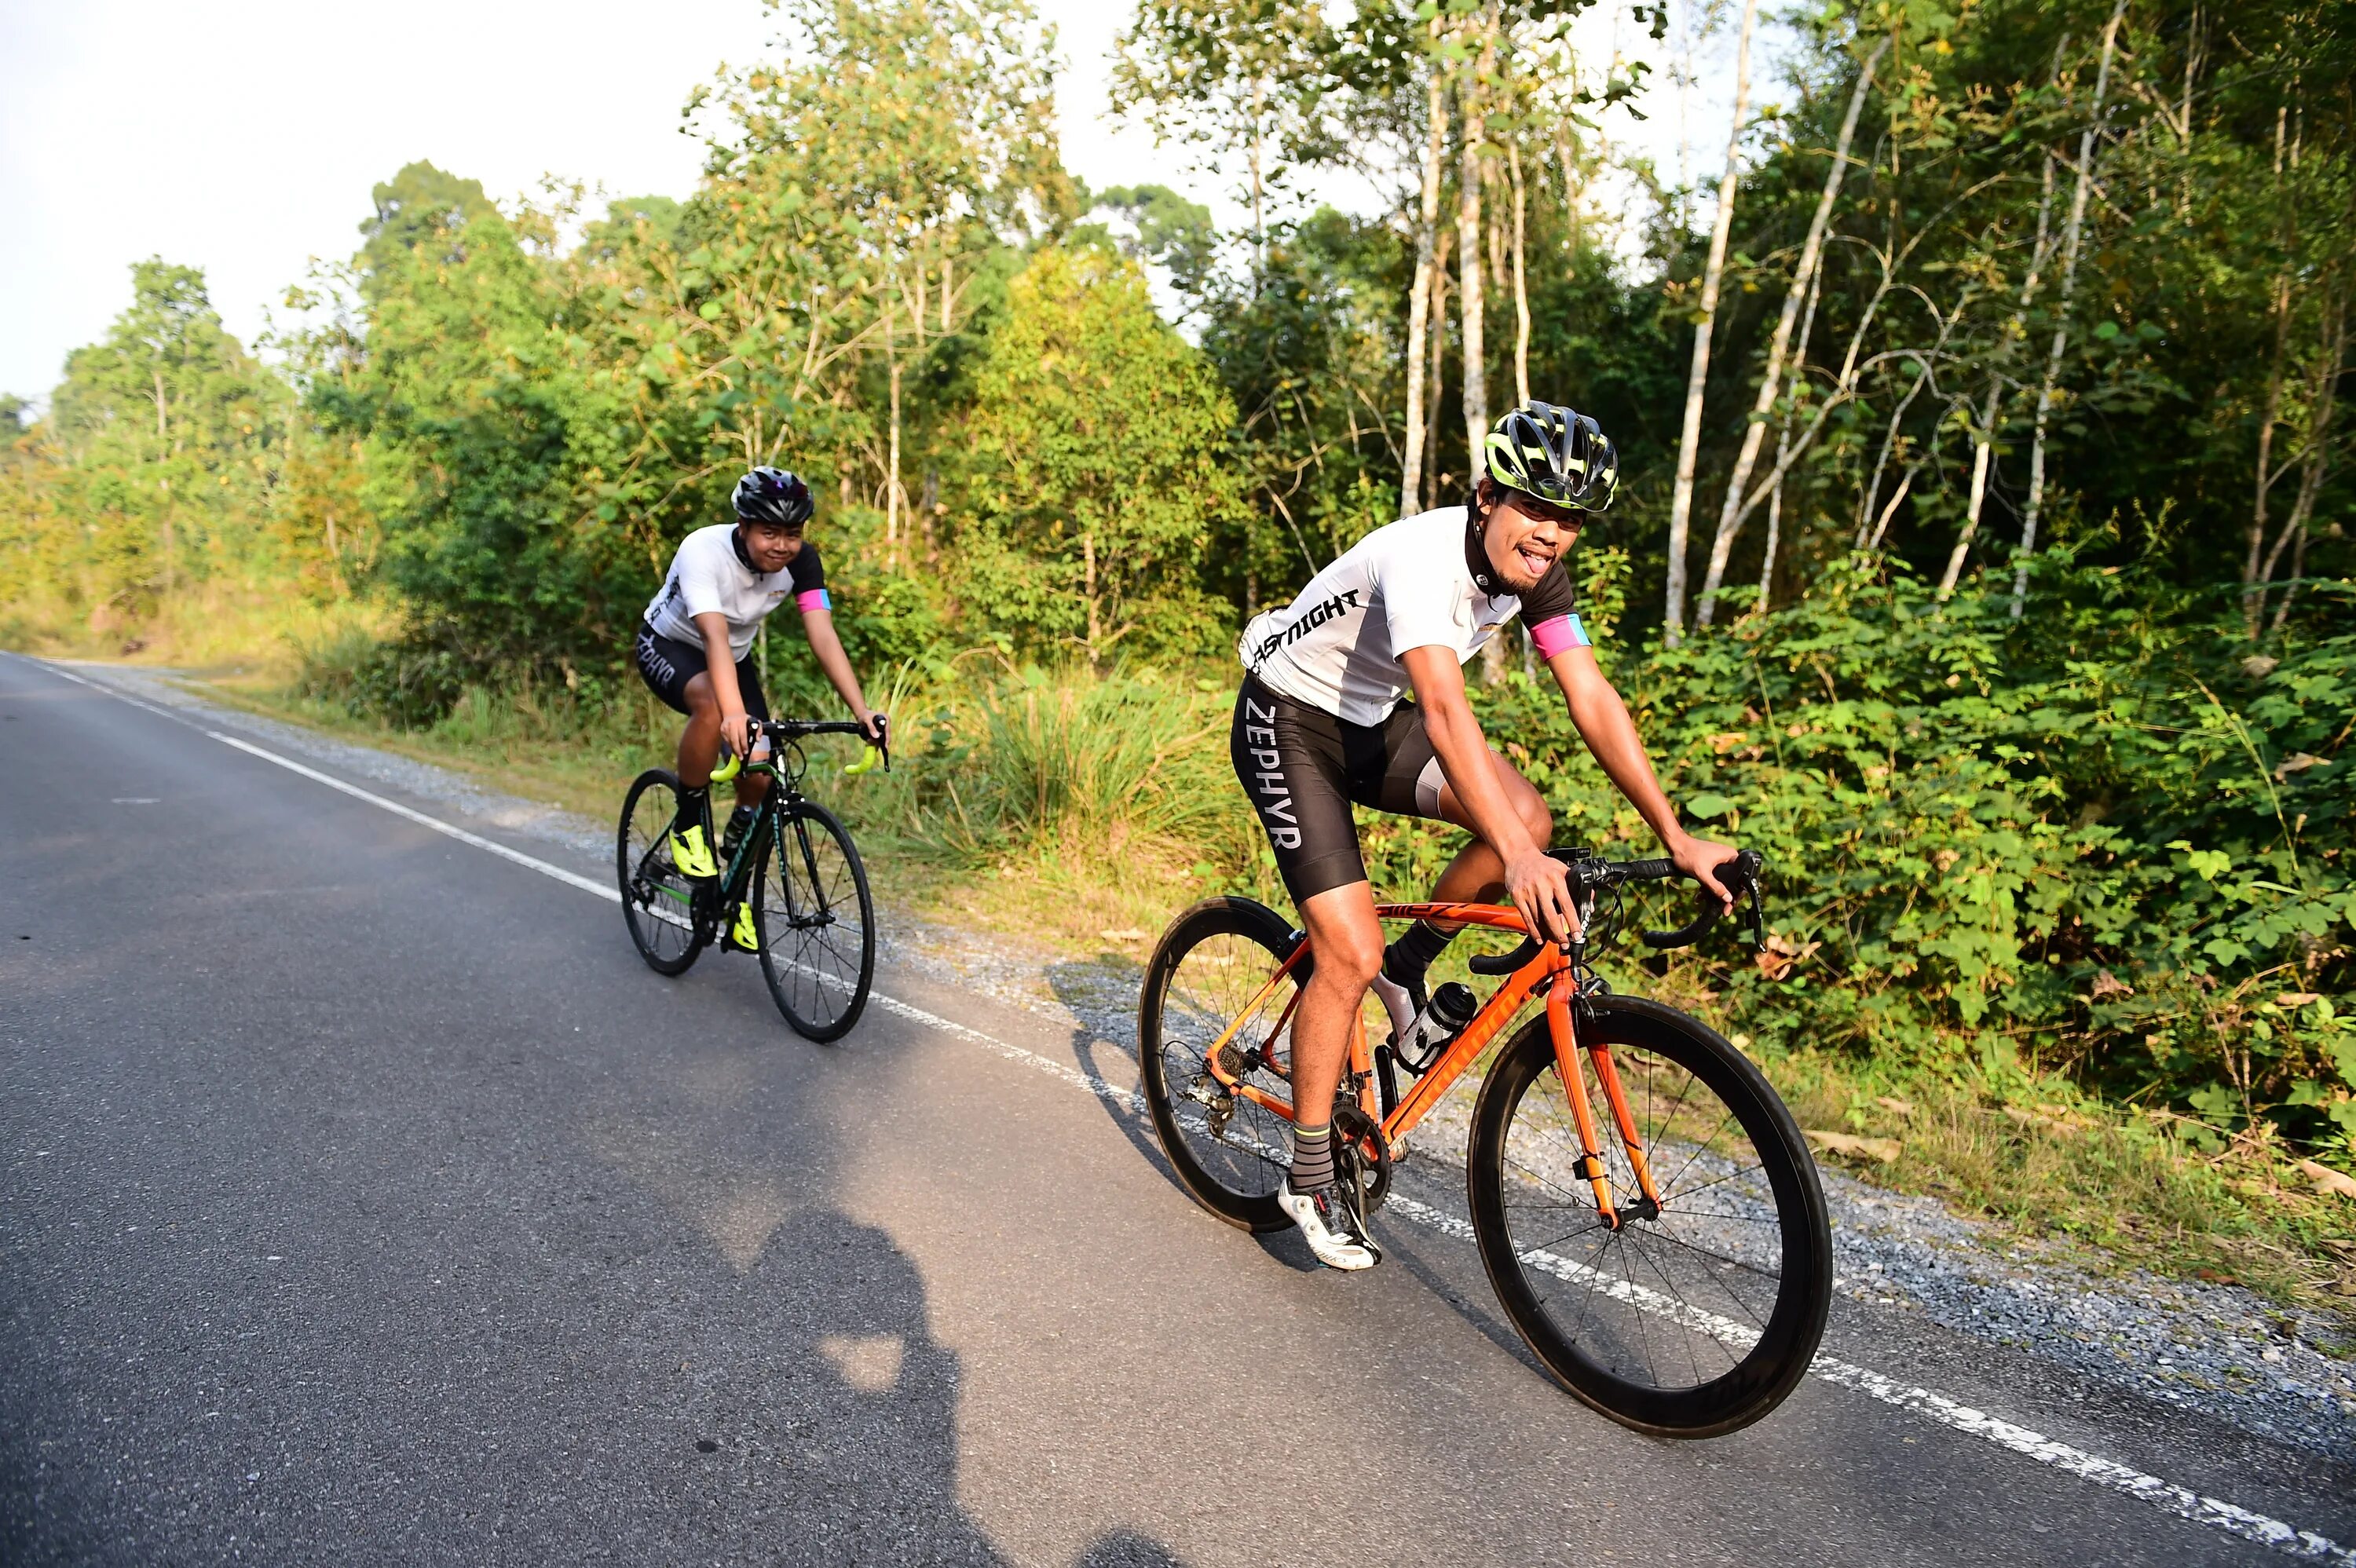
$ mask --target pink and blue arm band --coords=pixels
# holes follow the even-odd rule
[[[822,610],[830,611],[830,599],[827,590],[822,587],[801,592],[796,595],[796,604],[798,611],[806,614],[813,611]]]
[[[1532,638],[1538,656],[1548,660],[1569,649],[1590,647],[1592,644],[1578,613],[1570,613],[1552,617],[1530,627]]]

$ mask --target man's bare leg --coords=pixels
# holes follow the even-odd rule
[[[1395,1030],[1403,1036],[1418,1008],[1424,972],[1462,926],[1456,922],[1428,922],[1419,923],[1386,949],[1377,990]],[[1505,902],[1504,861],[1487,843],[1476,837],[1457,856],[1432,886],[1430,902]],[[1534,839],[1542,847],[1550,841],[1551,815],[1537,790],[1494,751],[1489,754],[1507,797]],[[1452,787],[1443,785],[1440,800],[1440,812],[1450,821],[1471,831],[1472,825]]]
[[[1352,1271],[1372,1267],[1380,1253],[1364,1233],[1362,1219],[1337,1184],[1332,1115],[1357,1009],[1381,959],[1381,932],[1368,884],[1362,880],[1311,896],[1301,907],[1315,962],[1293,1018],[1291,1068],[1296,1117],[1291,1135],[1291,1167],[1276,1195],[1279,1204],[1301,1230],[1313,1253],[1327,1265]]]
[[[1329,1125],[1338,1081],[1347,1056],[1350,1028],[1382,959],[1382,933],[1369,883],[1358,881],[1312,895],[1301,908],[1314,959],[1313,971],[1296,1010],[1291,1030],[1293,1104],[1299,1124],[1312,1127]]]

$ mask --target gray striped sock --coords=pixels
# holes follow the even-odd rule
[[[1291,1136],[1291,1165],[1289,1184],[1294,1193],[1308,1193],[1329,1184],[1335,1179],[1330,1125],[1312,1128],[1296,1124]]]

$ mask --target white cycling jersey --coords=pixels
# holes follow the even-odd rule
[[[1467,507],[1441,507],[1382,527],[1365,537],[1316,575],[1289,607],[1263,612],[1246,629],[1237,649],[1246,667],[1268,689],[1358,726],[1380,726],[1408,689],[1400,655],[1418,646],[1443,645],[1464,664],[1517,612],[1525,613],[1537,651],[1547,659],[1569,648],[1592,645],[1575,610],[1576,592],[1558,560],[1524,596],[1504,591],[1471,525]]]
[[[806,541],[782,571],[764,574],[755,571],[744,552],[734,524],[717,524],[692,531],[680,543],[663,586],[644,611],[644,621],[660,636],[701,647],[701,634],[694,624],[694,615],[717,611],[727,620],[733,658],[740,663],[748,654],[761,622],[791,593],[802,613],[831,608],[818,549]]]

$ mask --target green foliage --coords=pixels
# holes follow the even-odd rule
[[[1808,599],[1720,636],[1613,667],[1669,788],[1697,827],[1766,852],[1774,891],[1771,950],[1757,964],[1709,965],[1705,981],[1753,1034],[1781,1048],[1841,1051],[2004,1082],[2029,1068],[2066,1071],[2113,1096],[2191,1114],[2218,1137],[2272,1132],[2351,1153],[2350,924],[2356,920],[2356,798],[2336,750],[2356,725],[2356,637],[2304,641],[2277,664],[2237,662],[2231,618],[2169,627],[2096,571],[2057,575],[2048,614],[2014,623],[2004,591],[1938,603],[1919,581],[1853,560],[1830,570]],[[1638,854],[1650,836],[1583,755],[1557,696],[1519,676],[1480,693],[1484,724],[1553,804],[1560,840]],[[1434,873],[1457,837],[1419,825],[1388,825],[1370,837],[1378,884],[1403,891]]]
[[[450,244],[476,220],[497,214],[479,182],[452,175],[422,159],[405,165],[391,179],[372,187],[372,215],[359,225],[365,241],[358,261],[372,293],[392,286],[403,265],[421,246],[428,247],[429,255],[455,261],[456,253]]]
[[[975,374],[976,401],[968,424],[968,517],[957,533],[958,592],[979,623],[1030,650],[1076,644],[1092,664],[1132,645],[1149,651],[1199,651],[1215,612],[1187,581],[1214,526],[1230,520],[1240,504],[1235,476],[1223,449],[1234,411],[1206,365],[1155,314],[1136,267],[1102,250],[1042,249],[1011,287],[1008,313]],[[1179,606],[1180,614],[1154,613],[1155,602]]]

